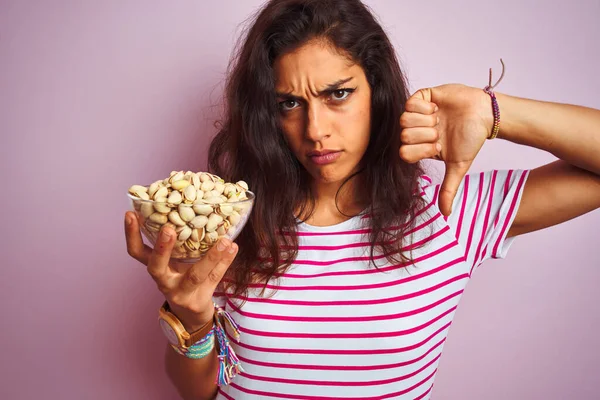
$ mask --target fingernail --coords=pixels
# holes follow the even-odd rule
[[[236,246],[232,244],[228,250],[229,253],[232,254],[235,252],[236,248]]]
[[[164,243],[165,243],[169,242],[172,237],[172,236],[171,232],[166,231],[162,231],[161,237],[161,241]]]
[[[442,145],[440,143],[436,143],[436,149],[439,153],[442,149]]]
[[[130,215],[126,215],[126,223],[128,226],[132,225],[133,221],[132,217]]]
[[[437,118],[437,124],[439,124],[440,120],[439,115]]]
[[[440,108],[436,105],[435,104],[434,112],[437,112],[439,109]]]

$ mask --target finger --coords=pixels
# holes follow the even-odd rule
[[[416,128],[411,128],[403,129],[401,133],[401,139],[402,143],[407,144],[434,143],[439,139],[439,134],[437,128],[425,127],[420,127]]]
[[[152,250],[146,245],[143,242],[137,217],[133,212],[127,212],[125,215],[125,232],[128,254],[132,257],[145,265],[148,265],[148,261]]]
[[[430,115],[437,111],[437,106],[436,104],[419,97],[411,97],[406,103],[405,109],[407,112],[418,113],[426,115]]]
[[[186,274],[181,282],[180,286],[183,292],[191,292],[195,290],[201,285],[208,285],[209,290],[214,290],[222,278],[234,259],[239,247],[228,239],[222,238],[207,252],[205,257],[199,262],[194,265]]]
[[[439,208],[443,215],[447,216],[451,215],[453,202],[459,187],[470,166],[470,163],[462,163],[458,164],[447,164],[446,167],[445,176],[440,189],[439,200]]]
[[[439,118],[436,114],[426,115],[418,113],[404,112],[400,118],[400,125],[402,128],[425,127],[435,127],[439,122]]]
[[[424,89],[420,89],[412,95],[409,99],[419,99],[423,100],[427,102],[431,102],[432,100],[432,88],[422,88]]]
[[[163,293],[174,286],[169,271],[169,263],[171,254],[174,244],[176,235],[173,229],[164,225],[160,231],[155,245],[149,258],[148,271],[156,282]]]
[[[438,154],[441,149],[441,145],[438,143],[421,143],[423,144],[404,145],[400,147],[399,152],[401,159],[408,163],[415,163],[422,160],[426,158],[434,158]]]

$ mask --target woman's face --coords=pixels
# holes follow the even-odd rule
[[[281,123],[285,137],[291,150],[313,178],[317,184],[335,183],[343,180],[355,171],[367,148],[370,134],[370,121],[371,91],[363,69],[335,51],[333,47],[322,41],[312,41],[294,51],[278,57],[274,64],[276,81],[275,85],[279,106]]]

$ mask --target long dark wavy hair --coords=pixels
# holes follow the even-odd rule
[[[391,264],[411,261],[401,249],[405,241],[405,234],[413,225],[415,213],[423,199],[416,192],[418,176],[424,172],[420,164],[407,164],[400,159],[398,152],[400,145],[400,117],[409,96],[405,77],[402,73],[391,42],[368,8],[360,0],[271,0],[257,14],[234,51],[226,84],[224,118],[209,148],[208,169],[228,181],[245,180],[256,195],[254,208],[247,224],[237,239],[239,251],[224,280],[224,289],[233,297],[247,294],[248,285],[252,283],[266,283],[284,272],[295,260],[298,250],[296,210],[303,209],[302,215],[308,217],[314,209],[315,199],[310,187],[308,173],[287,146],[279,121],[280,114],[276,100],[273,63],[278,56],[294,50],[313,39],[326,40],[363,68],[372,91],[370,140],[359,171],[364,188],[370,218],[365,219],[370,229],[371,259],[377,250],[382,252]]]

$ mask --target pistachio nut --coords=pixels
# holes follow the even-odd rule
[[[144,218],[148,218],[148,217],[155,212],[153,204],[148,202],[145,202],[141,204],[141,209],[140,211],[142,215]]]
[[[186,225],[186,222],[182,219],[180,215],[177,211],[173,210],[168,215],[168,220],[177,226],[182,226]]]
[[[198,250],[200,247],[200,243],[189,239],[185,241],[184,246],[188,251],[192,252]]]
[[[241,180],[237,182],[236,181],[236,186],[237,185],[243,189],[243,191],[245,191],[249,190],[248,184],[245,181]]]
[[[214,244],[218,239],[218,233],[213,231],[214,232],[207,232],[203,241],[204,242],[208,244]]]
[[[212,213],[208,218],[207,224],[206,224],[205,228],[207,232],[212,232],[216,230],[219,224],[223,221],[223,217],[216,213]]]
[[[153,200],[158,201],[159,198],[167,197],[169,194],[169,188],[165,187],[167,186],[162,186],[154,193]]]
[[[214,205],[222,203],[224,201],[219,197],[216,196],[212,197],[203,199],[204,202],[208,204],[214,204]]]
[[[199,190],[202,182],[201,183],[200,178],[198,174],[194,174],[193,176],[192,174],[192,181],[191,181],[196,190]]]
[[[192,233],[191,234],[190,239],[194,241],[199,242],[203,239],[204,235],[204,229],[202,228],[198,228],[200,229],[192,229]]]
[[[203,182],[202,183],[200,189],[204,191],[204,192],[211,191],[214,189],[215,185],[215,183],[211,180],[207,180]]]
[[[220,215],[227,216],[231,215],[234,211],[233,206],[228,204],[219,204],[218,208],[218,212]]]
[[[229,183],[228,183],[224,185],[224,186],[222,194],[228,197],[230,194],[231,193],[236,191],[235,186]]]
[[[176,191],[182,190],[191,185],[191,183],[187,180],[183,179],[172,182],[171,185],[173,190],[178,190]]]
[[[156,232],[160,231],[161,227],[161,224],[159,223],[155,223],[149,219],[145,221],[144,225],[146,228],[147,229],[152,232]]]
[[[201,241],[205,238],[206,232],[207,231],[203,228],[199,229],[194,230],[197,232],[198,232],[198,242],[203,242]]]
[[[169,183],[171,183],[183,180],[183,179],[185,175],[183,171],[178,171],[174,173],[176,174],[171,175],[171,176],[169,179]]]
[[[178,191],[172,191],[169,196],[167,200],[167,204],[168,203],[171,205],[178,205],[183,201],[181,193]]]
[[[151,221],[156,224],[162,225],[169,221],[166,215],[156,212],[155,212],[148,217],[148,220]]]
[[[132,185],[129,189],[129,193],[135,195],[138,193],[142,192],[146,193],[148,192],[148,188],[144,186],[140,185]]]
[[[194,211],[191,206],[186,205],[184,204],[180,204],[178,208],[178,211],[180,216],[183,221],[188,222],[189,222],[196,216]]]
[[[196,200],[197,192],[195,186],[191,185],[187,186],[184,190],[184,196],[183,196],[186,202],[192,202]]]
[[[179,241],[186,241],[192,234],[193,230],[187,225],[185,225],[179,228],[181,230],[177,233],[179,233],[178,238]]]
[[[239,224],[241,218],[240,214],[236,211],[233,211],[228,217],[228,219],[232,226],[235,226]]]
[[[199,215],[195,217],[189,222],[190,227],[197,229],[205,227],[209,219],[204,215]]]
[[[201,182],[212,181],[213,181],[211,174],[207,173],[200,173],[199,176]]]
[[[171,211],[171,207],[167,204],[167,199],[168,198],[164,197],[163,198],[159,198],[155,200],[154,207],[154,209],[158,212],[162,214],[167,214]]]
[[[157,181],[153,183],[152,183],[149,188],[148,191],[148,195],[151,197],[149,198],[154,198],[154,195],[159,188],[162,187],[159,185],[163,182],[161,181]]]
[[[129,188],[129,193],[136,197],[140,198],[144,200],[148,200],[151,198],[148,194],[148,188],[145,187],[140,185],[134,185]]]
[[[215,184],[214,188],[213,190],[217,192],[218,192],[219,195],[223,193],[225,186],[222,182],[217,181]]]
[[[202,200],[196,200],[193,206],[192,207],[195,213],[200,215],[204,215],[207,216],[213,212],[213,208],[211,205],[207,204]]]

